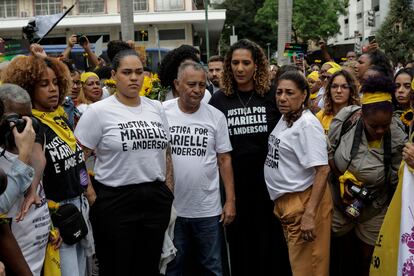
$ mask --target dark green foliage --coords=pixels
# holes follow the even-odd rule
[[[389,13],[376,35],[377,40],[380,46],[380,48],[384,50],[394,63],[400,62],[404,63],[413,60],[414,48],[414,13],[412,0],[391,0]]]
[[[270,25],[266,22],[255,22],[255,17],[258,10],[263,6],[264,0],[260,0],[256,1],[252,0],[226,0],[221,4],[214,7],[217,8],[227,9],[225,27],[222,33],[222,41],[221,48],[224,53],[229,46],[229,38],[232,33],[231,26],[235,25],[236,32],[238,39],[247,38],[261,45],[266,52],[267,47],[266,44],[271,43],[272,50],[276,48],[277,37],[276,32],[273,31]]]
[[[321,38],[325,40],[337,34],[340,30],[340,26],[338,22],[338,18],[340,14],[345,14],[345,8],[347,4],[347,0],[293,0],[293,9],[292,28],[293,34],[292,38],[296,43],[298,40],[307,41],[311,39],[316,40]],[[265,0],[263,7],[259,9],[255,19],[257,23],[261,23],[270,25],[274,34],[277,34],[278,2],[278,0]]]

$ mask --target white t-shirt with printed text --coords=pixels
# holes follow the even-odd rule
[[[105,185],[114,187],[157,181],[165,181],[166,169],[166,149],[168,145],[168,123],[166,119],[164,110],[160,102],[141,97],[141,104],[135,108],[122,104],[114,95],[90,105],[79,121],[75,130],[75,136],[84,147],[95,149],[96,159],[94,170],[96,179]]]
[[[293,123],[292,127],[288,128],[286,122],[281,118],[269,137],[268,144],[268,152],[264,167],[265,178],[270,197],[274,200],[286,193],[299,192],[305,190],[313,184],[315,176],[315,166],[328,165],[327,144],[323,129],[319,121],[309,110],[305,110],[297,121]]]
[[[174,192],[175,198],[173,204],[179,217],[195,218],[208,217],[219,215],[222,211],[219,186],[219,170],[217,162],[217,154],[230,152],[232,150],[225,116],[219,110],[208,104],[201,102],[200,107],[197,111],[191,114],[185,113],[179,109],[177,98],[163,103],[170,128],[170,140],[174,170],[174,179],[175,187]]]
[[[11,228],[13,234],[30,269],[34,276],[40,276],[43,265],[46,252],[46,247],[48,242],[51,225],[51,221],[48,207],[43,188],[40,183],[37,190],[38,195],[40,198],[40,204],[32,204],[23,220],[19,221],[16,221],[16,217],[22,205],[24,198],[23,194],[18,198],[9,211],[6,216],[7,217],[12,219]],[[4,156],[0,158],[0,166],[6,173],[10,170],[11,166],[18,156],[6,151]]]

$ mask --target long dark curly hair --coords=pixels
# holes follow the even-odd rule
[[[234,77],[233,72],[231,66],[232,57],[235,50],[241,49],[245,49],[251,52],[254,63],[257,67],[255,74],[254,84],[254,88],[257,93],[262,96],[268,92],[270,87],[270,83],[269,64],[265,55],[261,47],[254,42],[247,39],[241,39],[230,47],[230,48],[226,55],[224,62],[224,69],[222,78],[223,84],[223,89],[224,93],[228,96],[233,95],[235,87],[237,89],[237,83]]]
[[[352,74],[345,70],[341,70],[339,71],[334,73],[329,79],[324,96],[324,113],[327,115],[332,115],[333,113],[333,102],[332,98],[331,89],[334,79],[338,76],[343,76],[345,79],[349,87],[350,93],[348,101],[348,105],[360,105],[360,99],[357,86],[356,81]]]

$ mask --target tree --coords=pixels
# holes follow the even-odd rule
[[[340,26],[338,22],[338,18],[340,14],[345,14],[348,3],[348,0],[293,0],[293,6],[292,29],[292,39],[296,42],[300,41],[317,40],[322,39],[326,40],[340,32]],[[258,10],[255,20],[258,23],[270,25],[273,32],[275,35],[277,32],[278,5],[278,0],[265,0],[263,7]]]
[[[263,5],[264,0],[260,0],[256,1],[252,0],[226,0],[221,4],[213,6],[216,8],[226,9],[226,16],[225,27],[222,32],[221,41],[222,42],[221,49],[226,50],[229,44],[229,38],[232,31],[230,26],[235,26],[236,32],[239,39],[243,38],[247,38],[259,44],[266,52],[266,43],[271,43],[271,49],[276,49],[276,45],[277,37],[267,22],[255,22],[255,17],[258,9],[260,9]]]
[[[412,0],[391,0],[389,12],[385,20],[376,34],[376,38],[380,46],[394,62],[400,62],[404,63],[413,59],[414,51],[414,13]]]

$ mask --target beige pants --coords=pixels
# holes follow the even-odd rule
[[[292,270],[294,276],[307,276],[311,275],[318,276],[329,276],[329,270],[330,242],[331,228],[332,206],[332,200],[328,184],[318,208],[315,219],[315,229],[314,233],[316,236],[315,240],[311,242],[305,241],[302,237],[300,228],[301,226],[301,219],[306,207],[306,205],[311,196],[312,186],[303,192],[291,193],[286,194],[275,200],[275,204],[274,213],[280,220],[283,227],[285,237],[288,245],[289,257]]]

